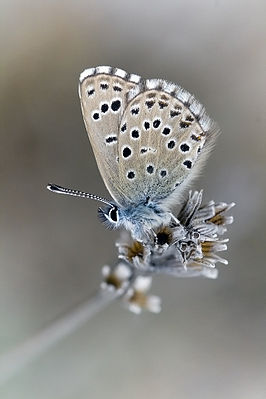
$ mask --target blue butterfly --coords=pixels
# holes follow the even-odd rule
[[[133,238],[143,242],[157,226],[178,222],[171,211],[172,207],[179,202],[182,194],[192,179],[198,175],[212,147],[217,134],[217,126],[207,115],[202,105],[189,93],[178,85],[159,79],[146,80],[137,75],[128,73],[118,68],[102,66],[88,69],[80,74],[79,93],[84,121],[101,176],[113,200],[109,201],[105,198],[75,190],[67,189],[51,183],[47,188],[54,192],[88,198],[103,202],[106,206],[98,210],[99,216],[107,227],[112,228],[124,227],[131,232]]]

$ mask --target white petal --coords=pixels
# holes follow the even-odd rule
[[[131,271],[130,267],[123,263],[119,263],[114,270],[114,273],[116,277],[120,280],[127,280],[131,275]]]
[[[146,292],[147,291],[150,289],[152,282],[152,277],[148,276],[138,276],[135,281],[134,283],[134,287],[136,291]]]
[[[157,296],[149,296],[147,299],[147,304],[146,306],[148,311],[155,313],[159,313],[161,310],[161,298]]]
[[[108,277],[110,274],[110,270],[111,270],[110,266],[106,265],[105,264],[102,268],[102,273],[103,277]]]

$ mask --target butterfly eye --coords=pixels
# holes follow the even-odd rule
[[[117,207],[112,207],[109,211],[108,215],[110,220],[115,223],[117,223],[119,221],[119,217]]]
[[[100,208],[98,208],[98,215],[100,219],[103,223],[108,229],[113,229],[118,227],[120,218],[119,217],[119,211],[117,206],[112,205],[104,209]]]

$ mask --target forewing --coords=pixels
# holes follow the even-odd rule
[[[149,199],[159,203],[165,200],[176,199],[176,194],[182,191],[186,184],[199,170],[201,165],[206,157],[207,152],[215,136],[212,122],[205,112],[202,106],[196,101],[194,97],[180,87],[162,80],[147,80],[129,93],[128,98],[129,102],[122,117],[120,128],[119,149],[119,172],[120,186],[126,196],[130,198],[134,204]]]
[[[129,91],[137,86],[141,79],[139,76],[127,73],[121,69],[109,67],[98,67],[85,70],[80,76],[79,92],[83,117],[88,135],[91,143],[98,167],[104,182],[112,197],[119,203],[123,201],[124,196],[119,183],[118,152],[119,128],[121,118],[127,104],[127,95]]]

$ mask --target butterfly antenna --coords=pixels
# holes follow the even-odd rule
[[[77,190],[69,189],[70,188],[65,188],[55,184],[48,184],[47,187],[47,189],[51,191],[56,193],[61,194],[69,195],[79,197],[86,198],[102,202],[108,205],[112,206],[112,204],[106,199],[93,194],[91,194]]]

